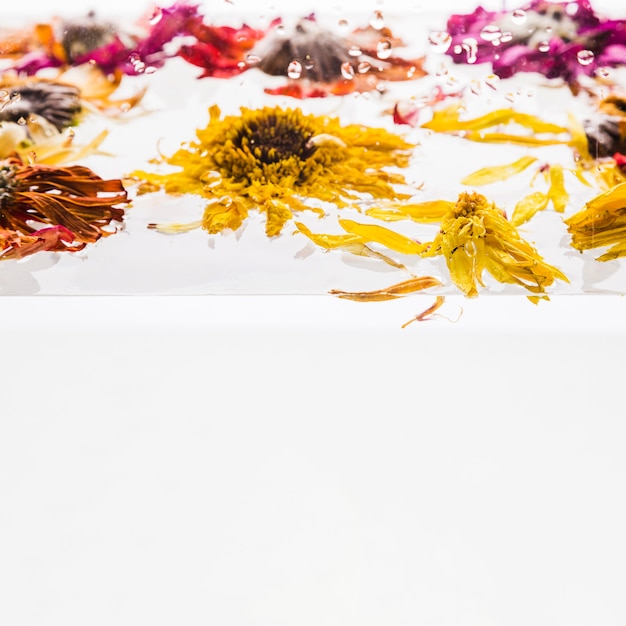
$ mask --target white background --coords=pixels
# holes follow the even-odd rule
[[[0,302],[3,333],[0,372],[0,624],[9,626],[160,625],[335,625],[536,626],[621,625],[626,622],[625,427],[623,395],[626,305],[620,296],[558,297],[537,307],[520,298],[451,299],[445,311],[458,322],[439,319],[401,329],[400,325],[432,302],[421,297],[372,306],[317,297],[3,297]]]

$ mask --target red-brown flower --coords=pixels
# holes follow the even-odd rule
[[[124,205],[128,204],[127,193],[120,179],[104,180],[87,167],[77,165],[66,167],[56,167],[38,164],[28,165],[17,159],[0,160],[0,259],[18,258],[43,250],[56,251],[79,250],[105,236],[115,233],[114,222],[122,223],[124,216]]]

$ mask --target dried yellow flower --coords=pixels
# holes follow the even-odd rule
[[[268,236],[278,235],[295,212],[310,210],[321,212],[306,202],[313,199],[334,204],[341,209],[365,196],[394,202],[409,197],[396,191],[393,185],[406,183],[402,176],[384,169],[392,166],[403,168],[408,166],[413,146],[401,137],[384,129],[368,127],[356,124],[343,126],[337,118],[304,114],[300,109],[284,109],[277,107],[254,109],[242,108],[240,115],[222,117],[218,106],[210,107],[210,120],[207,127],[197,131],[197,141],[183,147],[163,161],[181,169],[172,173],[162,174],[137,171],[132,175],[150,184],[150,191],[156,185],[173,194],[194,193],[209,200],[201,224],[210,233],[218,233],[226,228],[239,229],[250,210],[261,210],[266,216],[266,232]],[[154,225],[157,230],[188,230],[187,226]]]
[[[584,209],[565,220],[569,232],[571,236],[571,246],[580,251],[610,246],[606,252],[597,258],[598,261],[607,261],[626,256],[626,182],[622,182],[593,199],[586,204]]]
[[[445,259],[452,281],[469,297],[478,296],[478,286],[485,286],[482,278],[485,270],[500,282],[520,285],[532,293],[543,297],[546,289],[557,279],[568,282],[567,277],[557,268],[545,263],[534,247],[520,236],[514,225],[508,221],[501,210],[483,196],[475,193],[461,193],[455,205],[441,223],[440,231],[423,256],[430,257],[442,255]],[[536,301],[538,296],[532,296],[531,300]]]

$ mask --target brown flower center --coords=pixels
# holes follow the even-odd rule
[[[256,160],[266,165],[280,162],[295,156],[301,160],[306,160],[315,152],[316,148],[310,141],[314,133],[289,116],[264,113],[265,114],[247,119],[233,141],[234,146],[253,155]]]

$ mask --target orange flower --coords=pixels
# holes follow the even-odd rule
[[[116,231],[113,222],[122,222],[124,215],[123,205],[128,204],[127,193],[121,181],[116,179],[104,180],[84,166],[56,167],[38,164],[29,166],[17,158],[0,160],[0,259],[17,258],[42,250],[78,250]]]

